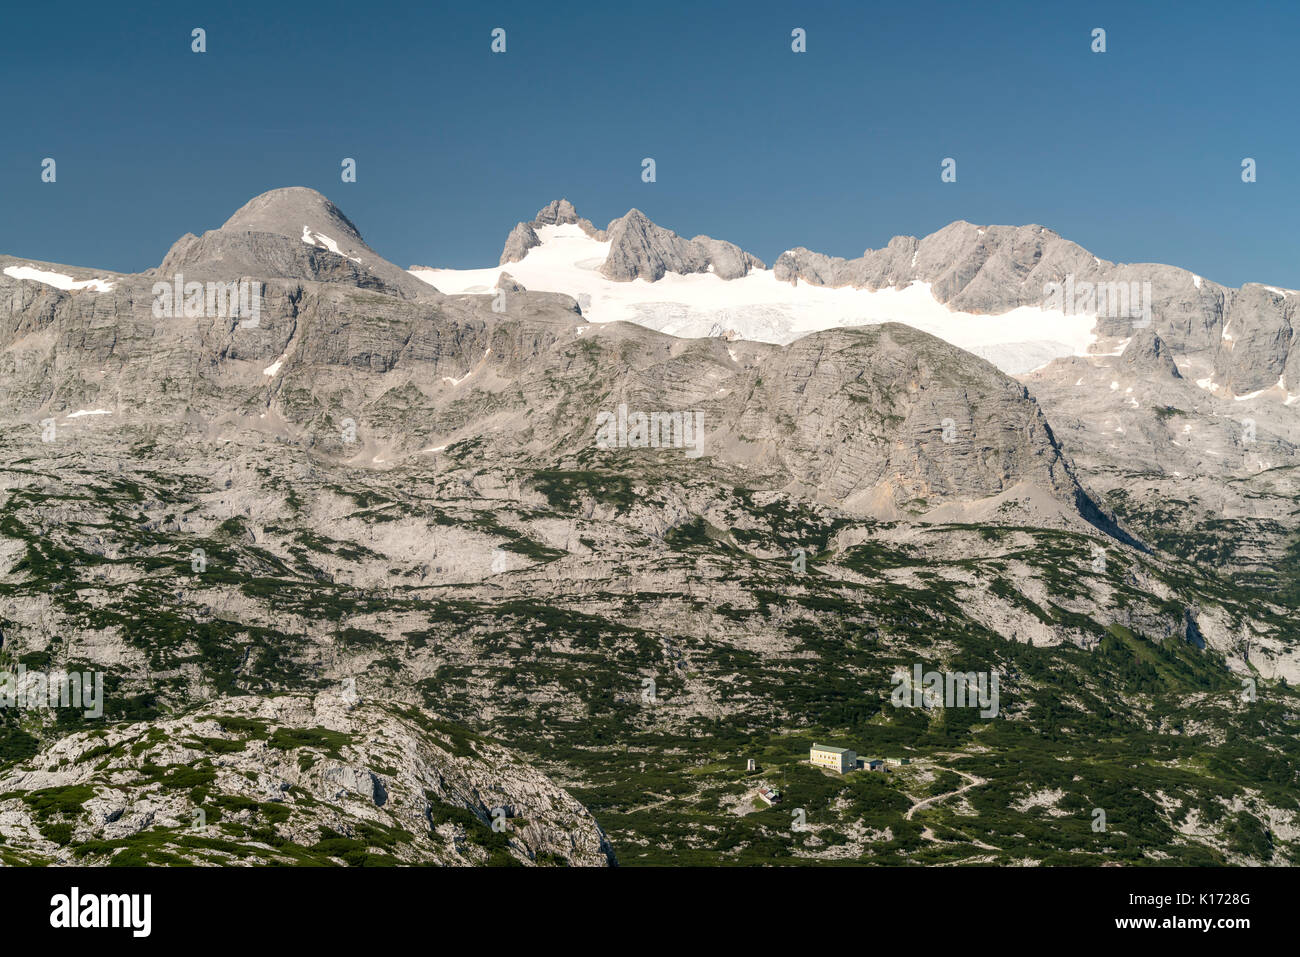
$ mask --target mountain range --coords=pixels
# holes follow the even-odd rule
[[[0,256],[0,640],[0,662],[33,670],[79,667],[107,673],[107,721],[0,708],[0,855],[6,862],[707,863],[854,859],[874,863],[1160,861],[1285,864],[1300,852],[1291,684],[1300,676],[1295,531],[1300,355],[1292,328],[1298,293],[1257,284],[1232,289],[1171,266],[1108,263],[1042,226],[951,226],[846,260],[794,248],[768,266],[729,241],[680,237],[634,209],[600,229],[560,199],[509,231],[498,265],[476,270],[397,267],[374,252],[342,210],[314,190],[289,187],[257,196],[217,229],[179,238],[157,268],[131,275]],[[1002,718],[992,725],[957,708],[903,715],[888,706],[891,674],[920,660],[1004,674]],[[832,786],[789,755],[835,735],[909,754],[911,771]],[[779,779],[816,825],[800,834],[746,795]],[[1102,801],[1119,810],[1113,836],[1099,839],[1085,814]],[[256,316],[219,305],[241,283],[257,298]],[[982,782],[960,800],[933,802],[959,776]],[[698,456],[684,454],[681,423],[694,421]],[[1239,767],[1204,755],[1230,739]],[[600,418],[620,424],[613,447],[597,437]],[[637,423],[664,430],[637,442]]]

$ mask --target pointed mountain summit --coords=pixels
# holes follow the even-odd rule
[[[289,187],[269,191],[256,196],[234,213],[222,226],[221,230],[232,231],[276,233],[298,239],[306,228],[315,233],[330,237],[344,255],[353,256],[364,254],[374,255],[351,220],[331,201],[316,190],[304,187]]]
[[[577,225],[589,238],[603,243],[607,238],[606,231],[597,229],[591,221],[578,215],[572,203],[563,198],[552,202],[538,211],[531,225],[535,228],[546,226]]]
[[[194,279],[232,280],[242,277],[292,279],[348,284],[406,299],[427,299],[439,293],[376,253],[365,242],[356,226],[336,205],[318,191],[303,187],[289,187],[264,192],[241,207],[218,229],[196,236],[189,233],[177,240],[155,273],[162,275],[182,274]]]
[[[531,249],[541,245],[542,240],[537,233],[538,229],[550,226],[577,225],[590,238],[598,242],[605,242],[606,231],[597,229],[591,221],[579,216],[573,204],[565,198],[551,202],[539,210],[532,221],[518,223],[508,236],[498,264],[503,265],[521,261]]]
[[[670,272],[680,274],[712,272],[724,279],[741,278],[753,268],[766,268],[761,261],[733,244],[703,235],[688,240],[652,222],[641,210],[633,208],[624,216],[611,222],[607,230],[611,250],[600,272],[608,278],[620,281],[644,278],[654,282]]]

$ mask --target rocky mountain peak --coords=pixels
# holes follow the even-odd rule
[[[174,244],[155,273],[165,275],[184,274],[195,279],[233,279],[248,277],[308,280],[352,285],[408,299],[420,299],[438,295],[437,291],[379,255],[367,245],[354,223],[329,199],[314,189],[290,186],[262,193],[237,210],[221,227],[198,236],[186,234]]]
[[[304,187],[289,187],[271,190],[256,196],[233,214],[220,228],[224,231],[233,231],[278,233],[296,239],[301,238],[305,227],[329,237],[342,248],[369,250],[357,227],[334,203],[316,190]]]
[[[623,216],[611,222],[607,230],[610,252],[600,271],[608,278],[620,281],[644,278],[654,282],[669,272],[681,274],[712,272],[724,279],[741,278],[752,268],[766,268],[760,260],[731,243],[701,235],[689,240],[655,224],[640,209],[632,208]]]
[[[561,225],[578,225],[587,236],[599,242],[605,241],[607,232],[596,228],[590,220],[580,217],[572,203],[565,198],[552,201],[540,209],[532,221],[517,223],[508,236],[499,260],[500,265],[521,261],[527,254],[528,250],[542,244],[535,230],[542,227]]]
[[[566,199],[562,198],[551,202],[539,210],[533,221],[533,225],[550,225],[575,224],[581,221],[572,203]]]

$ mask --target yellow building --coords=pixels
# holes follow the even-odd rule
[[[818,745],[814,743],[810,751],[810,763],[815,766],[828,768],[842,773],[856,768],[857,756],[855,752],[851,750]]]

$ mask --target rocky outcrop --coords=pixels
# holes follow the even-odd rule
[[[1214,382],[1240,396],[1275,386],[1281,381],[1288,392],[1300,392],[1300,349],[1296,348],[1296,325],[1300,323],[1300,294],[1257,284],[1247,284],[1229,296],[1220,345],[1214,361]]]
[[[601,269],[602,275],[618,281],[629,281],[640,277],[654,282],[669,272],[680,274],[712,272],[724,279],[734,279],[746,275],[751,268],[764,268],[762,262],[731,243],[702,236],[687,240],[653,223],[639,209],[632,209],[624,216],[611,222],[607,231],[610,244],[609,254]]]
[[[1120,357],[1120,361],[1131,374],[1146,374],[1157,377],[1182,378],[1167,346],[1152,329],[1144,329],[1135,333]]]
[[[552,202],[538,212],[531,225],[535,227],[549,225],[578,225],[588,236],[602,242],[606,240],[605,231],[599,230],[587,219],[579,217],[573,205],[566,198]]]
[[[540,245],[541,241],[536,232],[540,227],[562,225],[577,225],[591,238],[601,242],[606,240],[605,231],[597,229],[589,220],[579,217],[573,205],[565,198],[550,203],[538,212],[532,221],[518,223],[508,236],[499,261],[500,265],[521,261],[530,249]]]
[[[162,721],[67,736],[33,759],[5,769],[0,779],[0,836],[8,853],[31,861],[72,859],[64,845],[80,844],[93,850],[79,856],[80,863],[161,863],[176,857],[191,858],[197,847],[212,854],[209,864],[387,863],[462,865],[509,862],[607,866],[616,862],[602,830],[577,800],[507,749],[470,732],[426,719],[414,708],[360,701],[350,685],[312,696],[227,697]],[[53,814],[27,796],[54,792],[77,795]]]
[[[499,265],[504,265],[522,260],[527,254],[528,250],[540,245],[540,240],[531,224],[522,222],[516,225],[508,236],[499,261]]]
[[[910,503],[970,502],[998,496],[1017,486],[1034,485],[1071,510],[1084,497],[1039,408],[1020,385],[990,365],[938,339],[905,326],[890,323],[859,329],[814,333],[761,359],[752,376],[763,385],[755,392],[735,390],[750,397],[742,407],[726,410],[716,443],[726,455],[744,456],[741,435],[769,437],[793,483],[821,500],[867,511],[903,510]]]
[[[498,290],[508,293],[517,294],[521,294],[527,292],[526,288],[516,280],[508,273],[503,271],[499,274],[496,286]]]

